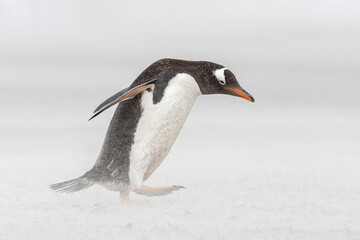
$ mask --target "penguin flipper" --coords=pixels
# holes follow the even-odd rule
[[[127,92],[128,88],[126,88],[117,93],[112,96],[99,105],[94,111],[93,113],[96,113],[97,112],[105,106],[109,104],[117,99],[123,95]]]
[[[109,98],[102,103],[95,109],[94,114],[89,120],[89,121],[107,109],[116,104],[123,101],[134,97],[140,93],[152,87],[157,79],[154,79],[134,87],[129,90],[128,88],[122,90]]]

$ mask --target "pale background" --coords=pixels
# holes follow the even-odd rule
[[[0,239],[306,239],[360,239],[360,126],[360,14],[360,3],[356,1],[287,1],[283,0],[229,1],[38,1],[0,0],[0,167]],[[186,189],[165,197],[151,199],[133,194],[134,203],[121,205],[118,194],[96,186],[76,194],[59,194],[48,190],[48,184],[78,177],[92,167],[99,151],[114,108],[107,111],[92,121],[87,121],[95,107],[109,96],[130,85],[139,73],[154,61],[164,57],[212,61],[226,66],[234,72],[240,83],[257,101],[252,104],[242,99],[225,96],[210,96],[200,97],[167,159],[148,181],[149,185],[184,185]]]

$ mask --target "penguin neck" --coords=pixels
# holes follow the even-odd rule
[[[164,90],[164,97],[168,98],[172,98],[175,100],[173,101],[186,102],[192,104],[194,103],[197,97],[201,95],[201,92],[199,87],[196,81],[190,74],[184,73],[179,73],[176,75],[171,79],[169,81],[165,89]]]

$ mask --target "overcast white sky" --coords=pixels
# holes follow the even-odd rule
[[[1,49],[1,57],[2,61],[45,58],[54,60],[73,58],[86,59],[92,61],[113,58],[119,61],[138,61],[141,57],[145,63],[161,57],[170,56],[185,58],[209,58],[238,60],[242,62],[258,62],[263,64],[278,63],[295,66],[304,65],[339,66],[349,68],[358,68],[360,51],[358,44],[360,37],[360,5],[358,1],[266,1],[262,0],[252,1],[93,1],[36,1],[2,0],[0,5]]]
[[[105,1],[82,0],[78,1],[0,0],[0,85],[4,86],[46,88],[50,86],[66,87],[70,89],[92,87],[99,89],[113,89],[101,94],[107,96],[129,85],[142,70],[158,58],[168,57],[195,60],[207,60],[216,62],[226,66],[234,72],[243,86],[264,104],[274,101],[274,104],[283,103],[303,103],[345,107],[359,105],[358,89],[360,88],[360,3],[356,1],[321,1],[287,1],[283,0],[269,1],[262,0],[250,1]]]

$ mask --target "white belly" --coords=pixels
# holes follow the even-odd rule
[[[201,93],[199,88],[194,78],[187,74],[177,74],[174,78],[170,80],[168,85],[165,90],[163,97],[159,103],[153,105],[153,92],[144,91],[142,94],[142,103],[143,112],[138,124],[134,137],[134,143],[132,146],[130,154],[130,166],[129,173],[130,187],[133,189],[139,188],[142,184],[162,162],[170,150],[184,123],[196,99]]]

